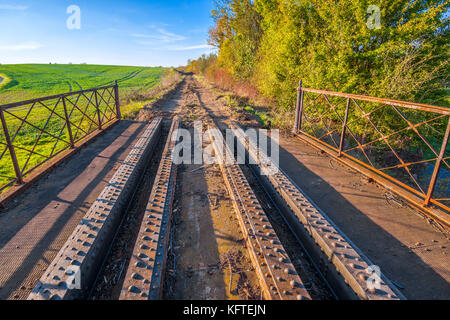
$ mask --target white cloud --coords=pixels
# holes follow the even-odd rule
[[[157,26],[168,27],[172,25],[165,23],[158,22],[160,23],[153,23],[147,26],[148,28],[152,29],[156,29],[160,28]]]
[[[16,5],[4,4],[0,4],[0,10],[26,10],[30,7],[29,6],[21,5]]]
[[[138,43],[142,45],[153,46],[152,50],[165,51],[188,51],[193,50],[206,49],[210,51],[215,49],[214,47],[206,44],[199,45],[185,46],[155,46],[154,47],[155,43],[151,41],[138,41]]]
[[[163,29],[157,29],[158,34],[133,34],[130,36],[137,38],[142,38],[151,39],[166,43],[169,43],[178,41],[182,41],[187,39],[186,37],[169,32]],[[150,44],[150,43],[143,41],[139,42],[142,44]]]
[[[185,51],[201,49],[211,49],[212,51],[213,47],[212,46],[205,44],[201,45],[190,46],[178,47],[171,47],[167,48],[167,50],[178,51]]]
[[[164,36],[167,39],[171,41],[179,41],[186,40],[187,38],[183,36],[178,35],[168,32],[163,29],[158,29],[158,32]]]
[[[189,33],[194,34],[201,34],[206,33],[208,32],[207,28],[195,28],[197,29],[192,29],[188,31]]]
[[[0,50],[9,51],[22,51],[35,50],[40,48],[43,46],[39,43],[35,42],[26,42],[26,43],[11,45],[0,45]]]

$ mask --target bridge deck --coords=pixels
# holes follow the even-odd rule
[[[380,266],[384,274],[403,288],[401,292],[409,299],[447,299],[450,292],[450,239],[429,224],[427,220],[415,214],[415,210],[411,209],[392,198],[387,190],[369,182],[366,178],[342,165],[303,142],[293,138],[280,138],[280,157],[281,167],[374,263]]]
[[[450,292],[450,268],[449,264],[450,240],[414,211],[393,198],[385,189],[378,187],[363,177],[295,138],[281,137],[281,167],[286,173],[334,222],[381,270],[387,277],[402,288],[401,292],[409,299],[448,299]],[[101,139],[97,139],[64,164],[53,171],[48,177],[41,180],[0,212],[0,299],[25,299],[76,226],[130,150],[145,125],[141,123],[123,121],[106,132]],[[197,93],[201,106],[206,108],[217,121],[226,125],[232,113],[211,90],[190,84],[192,91]],[[179,105],[180,95],[168,99],[166,103]]]
[[[7,208],[0,212],[0,224],[1,228],[0,241],[0,300],[7,299],[26,299],[42,275],[101,191],[133,147],[145,124],[131,121],[121,121],[80,151],[9,204]]]
[[[380,267],[383,274],[397,284],[407,299],[448,299],[450,292],[450,238],[433,227],[414,210],[392,199],[392,195],[387,190],[376,185],[357,172],[351,170],[297,138],[280,136],[280,167],[334,222],[371,261]],[[201,106],[206,108],[219,124],[220,128],[225,128],[232,123],[233,114],[228,107],[225,99],[197,82]],[[241,126],[256,127],[260,126],[254,118],[242,121]]]

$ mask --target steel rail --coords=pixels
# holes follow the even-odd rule
[[[48,268],[28,298],[28,300],[64,300],[81,299],[88,293],[91,286],[96,277],[98,269],[104,259],[106,249],[109,245],[115,230],[120,222],[123,211],[145,164],[159,138],[163,119],[157,117],[147,128],[127,157],[81,221]]]
[[[107,86],[95,88],[94,88],[67,93],[65,93],[54,95],[31,99],[18,102],[4,104],[0,106],[1,109],[5,110],[26,105],[44,101],[49,100],[59,99],[59,98],[72,96],[82,94],[88,92],[94,92],[98,90],[106,89],[115,87],[115,85],[111,85]]]
[[[342,157],[338,157],[338,150],[329,145],[306,133],[303,132],[295,134],[297,138],[322,151],[333,157],[334,159],[347,166],[372,179],[382,186],[402,197],[429,217],[435,220],[446,228],[450,229],[450,220],[447,212],[450,212],[450,208],[439,202],[435,199],[430,199],[430,202],[437,207],[426,206],[423,204],[425,196],[416,190],[388,175],[383,172],[375,172],[373,168],[365,163],[345,153],[342,154]]]
[[[162,298],[163,292],[163,285],[165,268],[167,257],[170,234],[173,201],[177,174],[177,167],[173,161],[173,150],[179,139],[179,127],[180,121],[174,118],[162,156],[151,194],[147,206],[146,210],[127,271],[120,295],[120,300],[157,300]]]
[[[311,300],[310,296],[283,247],[270,222],[256,197],[240,167],[234,159],[230,150],[226,144],[224,150],[223,137],[219,130],[214,126],[210,125],[210,132],[215,131],[216,135],[210,135],[227,188],[232,199],[238,220],[247,242],[251,259],[256,270],[265,300]],[[222,141],[216,140],[214,136],[218,136],[222,137]]]
[[[256,142],[246,135],[236,123],[230,126],[238,140],[246,149],[250,158],[250,163],[256,163],[266,180],[280,200],[288,210],[284,211],[286,219],[290,222],[300,238],[305,240],[305,245],[319,257],[325,255],[329,263],[323,272],[329,276],[336,287],[336,292],[340,292],[345,298],[353,298],[347,287],[349,286],[356,296],[361,299],[374,300],[397,300],[405,298],[383,274],[379,275],[378,288],[370,287],[368,280],[372,275],[369,271],[373,264],[344,234],[325,213],[321,211],[303,191],[261,150],[257,148]]]
[[[118,85],[109,86],[95,88],[34,99],[2,105],[0,107],[1,128],[5,141],[0,141],[0,145],[6,145],[0,155],[0,160],[11,162],[16,176],[12,181],[4,182],[4,185],[0,185],[1,199],[1,206],[5,206],[5,199],[10,199],[24,190],[31,181],[35,181],[35,177],[31,179],[27,175],[42,176],[42,172],[47,172],[46,164],[60,162],[60,154],[69,156],[74,153],[66,149],[74,149],[87,139],[97,135],[92,135],[97,129],[101,131],[121,119]],[[24,126],[31,127],[39,132],[33,139],[30,149],[24,148],[16,138],[23,133]],[[46,155],[36,152],[44,136],[51,137],[53,146],[50,154]],[[33,121],[30,116],[33,112],[37,113],[42,112],[42,107],[50,113],[42,123]],[[90,107],[96,108],[97,122],[87,114]],[[74,111],[81,113],[78,125],[74,123],[73,115]],[[50,119],[60,120],[56,127],[52,126],[53,131],[49,129]],[[24,165],[20,163],[15,151],[22,151]],[[86,106],[82,108],[77,104],[82,104],[80,97],[84,97]],[[26,111],[26,115],[16,114],[16,111]],[[68,141],[64,135],[66,129],[68,133]],[[31,162],[37,162],[33,167],[29,168]],[[28,111],[19,106],[27,105]],[[21,122],[15,128],[16,121]],[[19,187],[9,188],[15,184]],[[7,195],[2,194],[6,188]],[[100,101],[96,98],[100,95]],[[9,156],[5,155],[9,150]]]
[[[103,130],[97,130],[93,132],[76,142],[73,148],[70,149],[66,148],[59,151],[53,154],[53,157],[48,159],[36,166],[28,170],[25,174],[27,175],[23,180],[23,184],[16,186],[13,185],[17,182],[17,177],[7,177],[13,179],[8,183],[0,187],[0,191],[2,191],[9,187],[13,187],[0,194],[0,207],[4,207],[13,199],[22,193],[26,190],[42,177],[75,154],[84,146],[105,132],[105,130],[110,128],[117,124],[120,120],[116,119],[106,125]]]
[[[446,183],[440,176],[441,170],[449,170],[448,155],[448,142],[450,138],[450,108],[396,100],[307,88],[303,88],[300,81],[296,110],[296,120],[293,132],[295,136],[316,148],[330,155],[338,161],[359,172],[403,198],[429,218],[446,229],[450,229],[450,208],[446,201],[446,194],[445,185],[435,193],[438,182]],[[404,122],[405,128],[392,130],[386,134],[380,129],[377,120],[370,115],[386,107],[400,117],[400,121]],[[338,125],[340,129],[340,146],[334,146],[323,138],[330,137],[334,142],[333,133],[338,134],[339,128],[331,130],[323,120],[334,121],[323,114],[316,108],[315,103],[321,97],[326,100],[328,107],[321,112],[327,115],[330,109],[335,111],[340,121]],[[420,159],[408,160],[402,159],[404,154],[408,155],[411,151],[404,147],[400,149],[388,140],[399,133],[410,133],[414,137],[406,136],[422,145],[412,151],[419,155]],[[430,142],[437,137],[427,138],[419,128],[423,126],[430,128],[429,123],[439,120],[439,125],[443,125],[447,117],[448,122],[442,138],[442,144],[439,149]],[[377,142],[382,143],[388,148],[389,155],[394,155],[394,163],[380,163],[374,164],[366,151]],[[349,125],[362,120],[370,124],[369,128],[375,133],[375,137],[368,135],[368,141],[363,137],[355,136]],[[424,111],[429,113],[432,119],[421,120],[419,124],[411,121],[401,108]],[[331,96],[347,99],[347,105],[344,119],[337,111],[328,98]],[[434,169],[429,180],[425,176],[419,180],[420,171],[413,171],[411,167],[434,162]],[[360,106],[361,101],[372,102],[382,105],[374,110],[367,112]],[[435,158],[426,160],[424,155],[427,151],[433,153]],[[358,145],[346,148],[345,146],[349,139]],[[356,151],[362,152],[360,158],[351,153]],[[326,131],[326,134],[317,134],[316,129]],[[324,123],[316,126],[317,122],[314,116]],[[356,106],[355,110],[350,110],[350,104]],[[388,170],[402,170],[395,174]],[[310,111],[319,115],[311,116]],[[387,158],[385,153],[380,153],[383,157]],[[397,173],[406,173],[403,177]],[[304,102],[305,98],[312,101]]]
[[[274,207],[276,211],[280,213],[281,220],[289,229],[301,248],[302,248],[307,258],[326,286],[329,290],[335,300],[339,300],[339,298],[330,284],[327,280],[325,275],[320,268],[321,262],[320,260],[316,261],[307,249],[300,238],[296,233],[295,228],[294,229],[286,218],[282,213],[283,207],[279,203],[273,191],[267,186],[265,182],[262,178],[260,174],[260,170],[254,165],[250,165],[249,168],[253,175],[258,181],[258,185],[263,191],[270,202],[270,205]]]
[[[425,104],[415,103],[396,100],[390,99],[373,97],[369,96],[353,94],[335,92],[331,91],[314,89],[310,88],[303,88],[302,86],[301,90],[303,91],[331,96],[335,96],[371,102],[379,103],[406,108],[431,112],[446,115],[450,115],[450,108]]]

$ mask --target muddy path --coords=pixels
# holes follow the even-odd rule
[[[218,166],[192,165],[180,165],[177,180],[170,244],[166,274],[164,298],[171,300],[185,299],[192,300],[203,300],[207,299],[220,300],[260,299],[261,295],[257,279],[246,248],[244,240],[220,171]],[[157,116],[172,118],[176,115],[182,119],[182,128],[188,130],[193,134],[195,122],[202,120],[207,121],[207,113],[199,101],[195,83],[192,78],[188,77],[175,92],[158,102],[150,108],[144,108],[138,116],[139,120],[148,121]]]
[[[397,198],[388,191],[368,179],[309,146],[283,133],[280,137],[280,166],[342,230],[382,271],[388,278],[400,284],[402,293],[409,299],[446,299],[450,281],[448,261],[450,242],[448,235],[433,227],[431,223],[401,199],[396,200],[400,205],[394,204],[386,198]],[[254,116],[246,112],[233,109],[228,106],[227,97],[219,90],[192,77],[188,77],[184,89],[195,95],[199,106],[209,114],[222,131],[234,121],[244,128],[261,128],[261,125]],[[281,239],[286,235],[283,245],[288,248],[296,242],[289,239],[285,224],[281,223],[285,228],[277,232]],[[274,227],[278,224],[272,220]],[[322,291],[318,289],[319,297]],[[294,262],[296,257],[291,257]]]
[[[170,244],[165,281],[164,298],[170,300],[186,299],[201,300],[207,299],[218,300],[228,299],[233,300],[256,300],[263,299],[257,276],[249,255],[248,249],[222,175],[218,165],[184,164],[179,167],[176,190]],[[237,121],[246,126],[258,127],[258,122],[243,115],[231,112],[221,105],[221,99],[191,76],[187,76],[177,89],[169,96],[148,108],[142,109],[137,118],[142,121],[149,121],[155,117],[162,116],[172,119],[175,115],[182,119],[182,128],[193,134],[194,128],[202,120],[203,132],[212,120],[221,130],[225,129],[230,121]],[[270,219],[289,254],[297,270],[307,282],[313,298],[324,299],[333,299],[333,295],[319,277],[304,251],[284,226],[274,207],[264,195],[262,190],[258,190],[257,195],[265,210],[270,213]],[[250,170],[242,166],[251,183],[257,184]],[[203,141],[203,149],[207,146]]]

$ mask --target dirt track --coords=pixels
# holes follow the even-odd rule
[[[218,166],[184,165],[179,168],[174,216],[174,227],[166,277],[165,299],[260,299],[261,295],[254,269],[250,261],[244,240],[220,171]],[[193,131],[194,123],[200,120],[204,121],[204,125],[210,119],[199,92],[202,88],[192,77],[188,77],[174,94],[141,111],[137,119],[147,121],[156,116],[172,117],[176,115],[182,118],[184,128]],[[314,297],[333,298],[326,287],[316,276],[315,271],[305,257],[298,254],[294,263],[297,269],[306,279],[311,286]],[[298,253],[303,250],[293,244]]]
[[[450,242],[448,236],[438,231],[426,220],[404,202],[359,174],[347,168],[302,142],[288,136],[282,136],[280,140],[280,166],[344,232],[373,262],[381,267],[382,272],[395,282],[406,296],[411,299],[447,299],[450,291],[450,269],[448,263]],[[157,115],[180,115],[187,125],[201,118],[198,107],[207,111],[222,130],[232,121],[236,121],[243,127],[261,127],[258,121],[250,114],[243,112],[233,112],[227,106],[225,97],[207,85],[202,84],[189,75],[180,88],[170,97],[161,101],[152,110],[143,110],[140,115],[141,120],[147,120]]]
[[[388,278],[396,282],[408,299],[447,299],[450,291],[450,272],[448,262],[450,241],[401,201],[361,176],[342,166],[304,143],[287,136],[282,136],[280,142],[281,167],[375,264],[379,265]],[[0,224],[5,226],[0,237],[0,299],[21,299],[25,298],[98,194],[133,143],[143,126],[142,122],[123,121],[112,129],[36,184],[0,213]],[[165,294],[167,299],[203,299],[208,298],[235,299],[239,298],[258,299],[259,291],[246,256],[246,251],[239,232],[220,176],[215,167],[204,167],[192,165],[180,168],[174,215],[175,232],[173,232],[169,256]],[[194,121],[204,119],[208,113],[223,130],[232,119],[244,127],[260,127],[258,121],[249,114],[242,112],[232,112],[227,106],[226,99],[189,75],[174,91],[141,111],[138,116],[138,121],[147,121],[157,116],[180,116],[186,129],[192,130]],[[262,191],[255,191],[266,212],[271,212],[271,223],[282,241],[296,269],[310,288],[311,296],[316,299],[327,299],[331,297],[284,223],[278,219]],[[123,263],[110,266],[119,273]],[[244,172],[252,185],[251,172]]]

